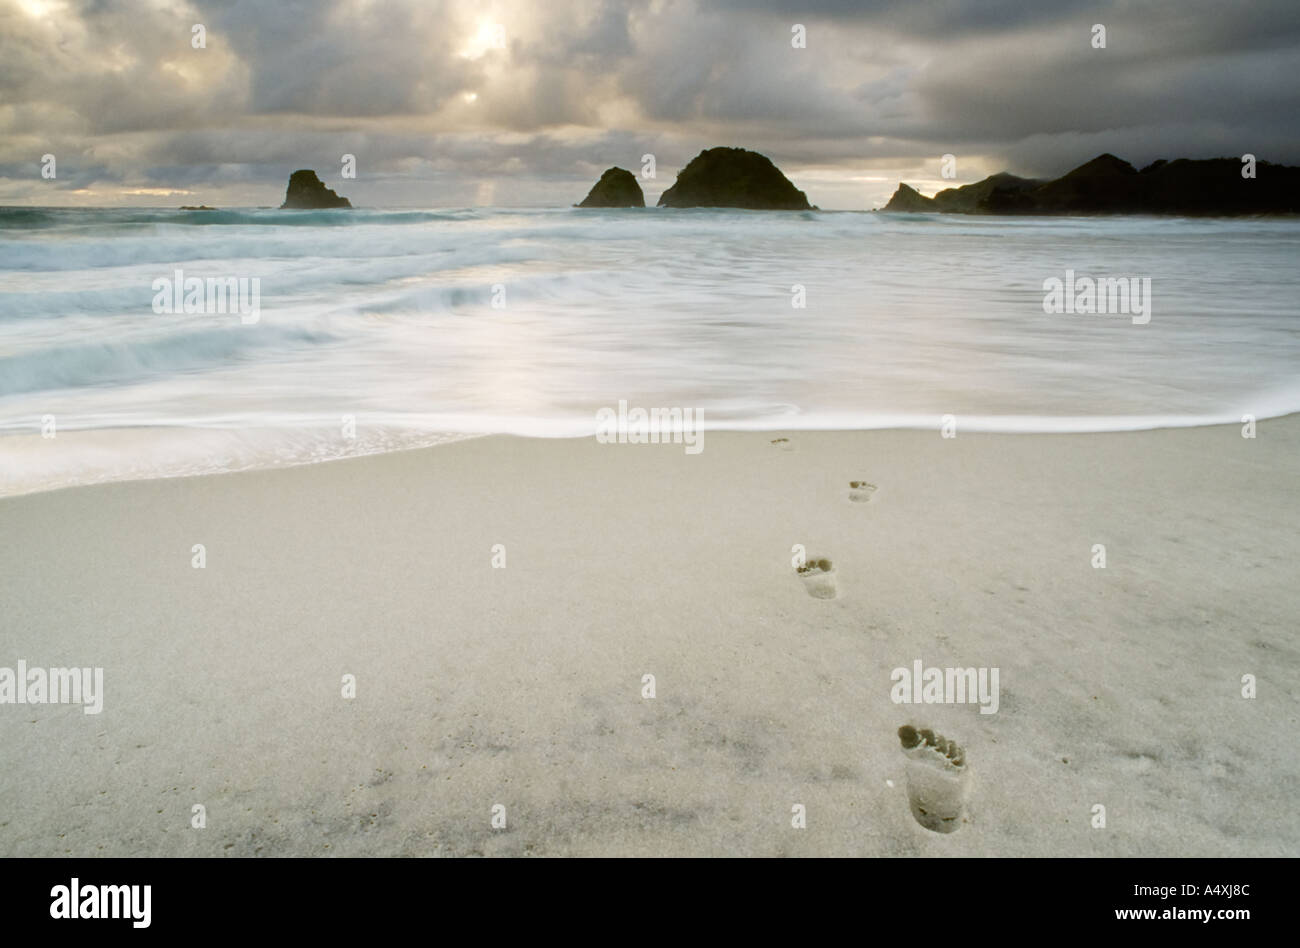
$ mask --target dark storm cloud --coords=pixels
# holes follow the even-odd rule
[[[0,200],[37,200],[42,192],[103,186],[217,191],[233,200],[266,204],[281,191],[287,170],[316,165],[330,178],[344,153],[358,155],[359,176],[348,188],[364,202],[402,201],[402,180],[425,202],[437,193],[471,194],[490,176],[509,176],[510,194],[549,199],[552,182],[577,190],[609,163],[633,168],[650,151],[667,174],[709,144],[746,145],[819,175],[861,176],[866,167],[917,168],[950,151],[985,169],[1052,175],[1107,149],[1140,164],[1157,157],[1255,153],[1268,159],[1300,164],[1300,122],[1294,76],[1300,73],[1300,3],[1276,0],[1229,4],[1212,0],[804,0],[546,0],[197,0],[193,2],[0,0]],[[33,183],[32,172],[47,151],[60,157],[60,181]],[[1093,23],[1107,26],[1107,49],[1091,48]],[[791,26],[806,25],[808,48],[791,48]],[[207,49],[191,48],[191,26],[207,27]],[[503,48],[485,31],[500,24]]]
[[[1068,23],[1101,24],[1126,23],[1143,30],[1155,28],[1180,35],[1180,43],[1189,56],[1199,52],[1225,52],[1292,44],[1300,40],[1300,18],[1293,0],[1254,0],[1240,4],[1218,0],[719,0],[710,6],[739,15],[763,13],[787,22],[829,22],[842,25],[858,24],[886,30],[900,38],[956,40],[996,33],[1004,34]]]
[[[813,0],[806,2],[782,0],[723,0],[718,6],[737,14],[762,11],[792,23],[813,20],[828,20],[842,23],[857,22],[886,28],[901,35],[916,37],[937,36],[947,38],[1023,28],[1043,22],[1057,21],[1076,12],[1096,11],[1107,6],[1094,0],[979,0]]]

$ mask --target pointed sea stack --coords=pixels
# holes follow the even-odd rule
[[[686,165],[679,174],[675,183],[662,194],[658,202],[660,207],[721,207],[774,210],[812,210],[804,192],[797,189],[769,159],[758,153],[738,148],[719,147],[703,151]]]
[[[633,173],[621,168],[613,167],[605,171],[586,197],[577,207],[586,208],[612,208],[645,207],[644,194]]]
[[[883,210],[891,212],[906,212],[973,213],[990,212],[990,204],[996,204],[998,208],[1008,207],[1021,195],[1043,185],[1042,181],[1022,178],[1003,172],[972,184],[940,191],[932,198],[928,198],[902,182]]]
[[[933,198],[926,198],[909,185],[900,182],[897,190],[883,210],[889,212],[903,212],[907,213],[930,212],[938,211]]]
[[[348,198],[337,195],[335,191],[326,187],[313,170],[303,169],[292,173],[287,187],[286,198],[280,209],[309,209],[352,208]]]

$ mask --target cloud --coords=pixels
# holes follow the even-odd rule
[[[923,173],[945,152],[958,154],[963,176],[1005,167],[1023,173],[1056,174],[1107,149],[1140,164],[1157,157],[1254,153],[1270,160],[1300,164],[1300,116],[1293,78],[1300,70],[1300,4],[1271,0],[1226,5],[1210,0],[945,0],[920,4],[911,0],[546,0],[279,0],[97,0],[0,0],[0,200],[37,204],[73,190],[131,203],[180,187],[211,196],[207,203],[278,204],[289,170],[313,166],[359,204],[470,202],[488,176],[509,177],[493,193],[524,203],[578,200],[604,166],[638,167],[642,153],[655,153],[663,177],[705,147],[726,143],[764,150],[795,179],[807,172],[811,199],[825,206],[877,204],[902,176]],[[333,178],[345,152],[358,158],[358,178],[343,184]],[[59,156],[58,182],[38,177],[43,153]],[[1090,27],[1099,21],[1107,26],[1107,49],[1092,48]],[[807,26],[807,49],[790,45],[794,23]],[[190,45],[193,24],[206,27],[206,49]]]

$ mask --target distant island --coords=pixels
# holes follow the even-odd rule
[[[1300,168],[1259,161],[1254,163],[1254,177],[1243,177],[1243,161],[1235,158],[1158,160],[1140,170],[1108,152],[1052,180],[1023,178],[1004,171],[968,185],[945,189],[929,198],[902,182],[881,212],[946,213],[982,215],[1132,215],[1227,216],[1300,214]],[[733,208],[763,210],[819,210],[766,156],[743,148],[717,147],[703,150],[681,170],[675,183],[662,193],[656,206],[674,208]],[[622,167],[607,168],[577,208],[644,208],[646,198],[635,175]],[[281,209],[352,208],[349,199],[326,187],[312,169],[292,172]],[[202,205],[180,207],[189,211],[210,211],[216,208]]]
[[[612,208],[645,207],[644,194],[634,175],[625,169],[613,167],[605,171],[583,201],[575,206],[585,208]]]
[[[679,208],[702,207],[772,210],[816,210],[805,197],[766,156],[740,148],[718,147],[702,151],[681,170],[675,183],[660,195],[658,206]],[[605,171],[584,200],[577,207],[615,208],[644,207],[644,195],[634,175],[623,169],[614,167]]]
[[[341,197],[333,190],[326,187],[313,170],[303,169],[292,173],[289,180],[285,200],[279,209],[313,209],[352,208],[351,202],[345,197]]]
[[[1300,168],[1257,161],[1254,178],[1243,177],[1243,161],[1235,158],[1159,160],[1140,170],[1111,154],[1103,154],[1059,178],[1050,180],[1026,179],[1004,172],[969,185],[946,189],[928,198],[902,182],[883,210],[887,212],[1010,215],[1078,215],[1141,214],[1195,216],[1228,216],[1300,213]]]
[[[675,183],[660,196],[658,207],[715,207],[778,210],[813,210],[804,193],[796,188],[768,158],[758,153],[739,148],[718,147],[702,151],[681,170]]]

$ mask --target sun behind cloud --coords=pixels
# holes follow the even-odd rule
[[[506,32],[503,24],[487,18],[482,18],[478,21],[477,29],[462,48],[459,55],[466,59],[477,60],[485,56],[491,52],[507,50]]]

